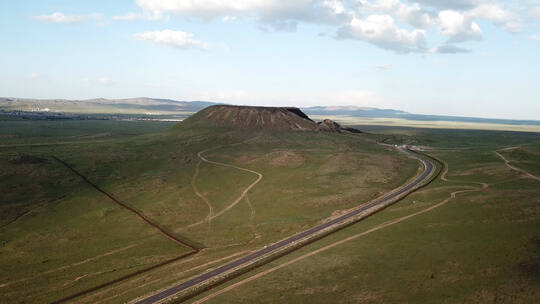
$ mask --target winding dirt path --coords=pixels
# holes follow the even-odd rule
[[[222,147],[221,146],[209,149],[198,152],[197,155],[201,161],[211,164],[232,168],[251,173],[257,175],[257,179],[245,188],[239,197],[238,197],[230,204],[222,210],[214,214],[212,205],[204,195],[197,191],[196,194],[204,200],[209,206],[210,211],[208,215],[205,219],[189,225],[184,228],[190,228],[201,224],[208,221],[209,222],[213,219],[225,213],[234,207],[245,198],[248,192],[257,184],[261,181],[264,175],[259,172],[233,165],[209,160],[202,155],[209,151]],[[193,186],[194,182],[193,180],[192,184]]]
[[[255,209],[251,203],[249,199],[249,195],[247,195],[246,194],[245,199],[250,209],[249,227],[253,236],[253,238],[247,243],[252,243],[256,239],[261,236],[257,234],[255,227],[253,223],[254,217],[256,213]]]
[[[215,292],[212,293],[205,297],[195,301],[191,304],[201,304],[235,288],[241,286],[266,275],[315,255],[351,241],[374,232],[404,221],[417,216],[428,212],[447,204],[450,200],[455,199],[458,194],[477,191],[482,191],[488,188],[490,184],[484,183],[479,183],[483,186],[479,188],[475,187],[469,187],[472,189],[461,190],[452,192],[448,198],[434,205],[409,215],[385,222],[361,233],[356,234],[347,238],[340,240],[318,249],[286,262],[249,277]],[[449,181],[446,177],[448,170],[448,165],[442,162],[445,166],[440,178],[448,183]]]
[[[446,181],[444,182],[449,182],[449,181],[446,176],[449,170],[449,167],[447,163],[439,159],[436,160],[439,160],[444,166],[444,168],[440,176],[441,180]]]
[[[540,177],[538,177],[534,175],[523,169],[510,165],[510,161],[503,156],[503,155],[498,152],[501,151],[505,151],[520,148],[518,147],[510,147],[508,148],[502,149],[494,151],[495,154],[504,161],[505,165],[509,168],[513,170],[521,173],[528,178],[534,179],[540,181]]]
[[[206,220],[208,220],[210,225],[211,221],[210,220],[213,215],[214,211],[213,207],[207,197],[202,194],[199,190],[196,185],[196,181],[199,175],[200,169],[200,165],[202,161],[201,159],[197,164],[196,167],[195,172],[192,178],[191,184],[194,192],[208,207],[209,211]]]

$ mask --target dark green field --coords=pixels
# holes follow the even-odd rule
[[[45,303],[58,300],[141,271],[142,273],[85,293],[70,301],[84,303],[111,303],[126,302],[177,282],[313,225],[337,211],[354,207],[398,186],[416,174],[419,164],[393,149],[377,143],[408,143],[425,147],[427,152],[448,164],[448,173],[424,189],[378,214],[203,294],[193,301],[207,297],[211,303],[265,303],[288,302],[312,303],[403,302],[479,302],[529,303],[538,298],[540,287],[540,182],[508,167],[495,151],[506,157],[511,165],[539,177],[540,135],[535,133],[372,127],[362,125],[363,134],[343,134],[308,132],[237,131],[223,128],[182,128],[167,122],[95,121],[44,121],[0,120],[0,270],[0,303]],[[148,271],[143,270],[192,252],[191,248],[173,241],[93,187],[54,157],[67,163],[101,189],[137,211],[172,235],[202,250],[196,254]],[[383,223],[416,213],[450,198],[451,193],[469,189],[436,208],[305,257],[313,251],[362,233]],[[258,172],[264,176],[243,198],[241,193],[258,178],[256,174],[235,168],[201,161],[196,154],[206,150],[203,156],[209,160]]]

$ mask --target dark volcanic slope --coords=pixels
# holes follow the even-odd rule
[[[198,127],[213,126],[237,129],[262,130],[285,131],[317,131],[334,132],[338,133],[343,132],[351,132],[349,129],[340,127],[340,125],[329,120],[317,123],[312,120],[298,108],[290,107],[266,107],[244,106],[220,105],[215,105],[206,108],[191,116],[179,124],[180,127]]]
[[[283,131],[295,130],[296,131],[318,131],[318,125],[313,121],[298,108],[270,107],[236,106],[222,105],[214,105],[206,108],[191,116],[180,124],[183,126],[198,126],[213,125],[223,127],[228,127],[238,129],[263,129]]]

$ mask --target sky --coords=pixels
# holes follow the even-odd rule
[[[0,68],[0,96],[49,99],[54,98],[72,99],[149,97],[191,101],[200,100],[239,104],[278,106],[349,106],[389,108],[416,113],[498,118],[540,120],[540,0],[503,1],[489,0],[286,0],[117,0],[113,1],[49,0],[0,0]]]

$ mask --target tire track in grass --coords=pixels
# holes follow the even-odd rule
[[[506,148],[494,151],[495,154],[504,161],[505,165],[509,168],[513,170],[521,173],[526,177],[540,181],[540,177],[538,177],[534,175],[523,169],[510,165],[510,161],[503,156],[503,155],[498,152],[501,151],[510,150],[515,149],[520,147],[508,147],[510,148]]]
[[[199,190],[196,185],[196,181],[199,175],[200,171],[200,165],[202,161],[201,159],[197,164],[196,167],[194,175],[193,175],[191,183],[194,193],[207,205],[209,210],[206,219],[208,219],[210,224],[210,220],[209,220],[212,216],[214,212],[214,209],[207,197],[202,194]]]
[[[253,238],[248,242],[251,243],[254,241],[258,238],[255,227],[253,223],[254,217],[256,213],[255,209],[254,208],[249,199],[249,197],[247,194],[245,197],[246,202],[248,205],[250,209],[250,213],[249,226],[250,229],[252,234],[253,234]]]
[[[256,171],[229,164],[209,160],[203,156],[204,153],[213,150],[223,147],[221,146],[216,147],[198,152],[197,155],[202,161],[211,164],[232,168],[251,173],[257,175],[257,179],[245,188],[239,197],[238,197],[230,204],[222,210],[214,214],[211,213],[204,219],[189,225],[184,228],[185,229],[197,226],[208,221],[209,222],[213,219],[225,213],[234,207],[239,203],[246,197],[248,192],[257,184],[261,181],[264,175]],[[208,199],[204,198],[205,202]],[[233,145],[238,145],[237,143]]]
[[[68,269],[68,268],[81,265],[98,259],[104,257],[129,249],[140,244],[132,244],[125,247],[113,250],[106,253],[89,258],[85,259],[85,260],[74,263],[50,270],[42,272],[34,276],[24,278],[9,282],[0,284],[0,288],[8,286],[14,284],[37,278],[42,276],[54,273],[59,271]]]
[[[206,218],[204,219],[208,220],[208,230],[206,238],[206,242],[208,242],[208,240],[211,234],[212,228],[211,221],[210,219],[214,212],[214,209],[208,198],[202,194],[199,190],[196,185],[196,181],[199,175],[200,171],[200,167],[202,160],[199,160],[199,161],[196,166],[195,171],[192,178],[191,184],[194,192],[208,207],[208,214]]]

